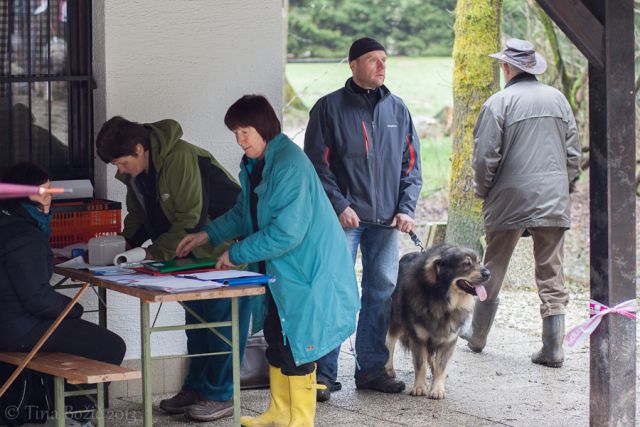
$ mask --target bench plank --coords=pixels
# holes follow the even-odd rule
[[[40,372],[64,378],[71,384],[93,384],[107,382],[128,380],[141,378],[141,372],[136,370],[65,353],[38,353],[27,366],[27,368]],[[22,361],[26,357],[27,353],[17,352],[0,352],[0,361],[15,365],[19,365]]]

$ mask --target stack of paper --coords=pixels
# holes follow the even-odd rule
[[[172,276],[155,276],[143,274],[111,276],[105,279],[130,286],[170,293],[188,292],[195,291],[213,289],[228,286],[234,286],[252,284],[264,284],[275,281],[269,276],[252,272],[236,270],[220,270],[208,272],[188,274],[183,274]]]

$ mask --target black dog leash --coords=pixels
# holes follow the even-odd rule
[[[421,252],[425,252],[425,249],[422,242],[418,237],[413,231],[409,231],[408,234],[411,239],[415,245],[421,249]],[[368,221],[364,221],[360,220],[360,224],[365,225],[372,226],[376,226],[386,228],[396,228],[387,224],[381,223],[377,223]]]
[[[425,249],[422,242],[418,237],[413,231],[410,231],[408,232],[409,236],[415,245],[420,248],[423,253],[425,252]]]

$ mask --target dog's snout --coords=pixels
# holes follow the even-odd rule
[[[483,278],[484,279],[486,280],[487,278],[488,280],[491,275],[491,272],[486,268],[483,267],[481,270],[481,274]]]

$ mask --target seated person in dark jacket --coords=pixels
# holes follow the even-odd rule
[[[70,301],[69,297],[55,291],[50,282],[53,271],[53,257],[48,241],[50,232],[49,225],[51,217],[50,209],[51,195],[39,195],[18,199],[0,200],[0,351],[12,351],[27,352],[31,350]],[[83,307],[77,303],[41,348],[40,352],[63,352],[118,365],[122,362],[126,348],[124,341],[116,334],[93,323],[81,319]],[[50,186],[49,174],[33,163],[20,163],[8,169],[0,180],[7,183]],[[77,410],[95,407],[84,395],[66,399],[66,404]]]

